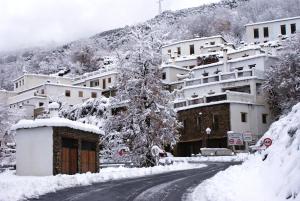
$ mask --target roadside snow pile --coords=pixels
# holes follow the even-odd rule
[[[184,163],[178,163],[168,166],[160,166],[145,168],[111,168],[101,169],[99,173],[92,174],[92,173],[81,174],[71,175],[62,175],[42,177],[32,177],[16,176],[12,171],[8,171],[0,174],[0,201],[13,201],[22,200],[30,198],[38,198],[38,196],[51,192],[71,187],[88,185],[99,182],[103,182],[111,180],[119,179],[140,177],[149,175],[181,170],[198,168],[202,168],[207,165],[199,164],[195,165]]]
[[[178,162],[241,162],[247,160],[250,155],[247,153],[238,153],[238,154],[231,156],[211,156],[205,157],[205,156],[187,157],[177,157],[171,158],[173,161]]]
[[[300,201],[300,116],[300,103],[298,103],[287,116],[272,124],[270,128],[261,140],[267,137],[273,139],[273,145],[260,154],[256,154],[252,156],[245,162],[241,165],[231,167],[224,171],[219,173],[211,179],[204,182],[197,187],[191,196],[191,200],[206,201],[281,201],[285,200],[292,201]]]

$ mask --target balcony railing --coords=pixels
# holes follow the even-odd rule
[[[252,69],[240,71],[236,71],[225,73],[219,73],[214,75],[208,76],[202,76],[199,78],[189,79],[185,81],[185,87],[193,86],[198,85],[206,84],[211,83],[224,81],[228,80],[232,80],[241,78],[254,77],[263,78],[264,76],[263,72],[255,69],[256,68],[252,68]]]
[[[74,80],[72,81],[76,82],[84,80],[87,78],[94,76],[103,74],[109,72],[115,71],[116,69],[115,67],[111,67],[109,68],[102,69],[89,73],[87,73],[81,76],[74,78]]]
[[[255,103],[256,101],[255,96],[252,94],[245,93],[239,92],[229,91],[225,91],[227,92],[212,95],[200,97],[189,99],[184,99],[176,100],[174,103],[174,109],[179,108],[194,105],[210,103],[224,101],[244,102],[245,103]],[[261,101],[258,102],[261,103]]]

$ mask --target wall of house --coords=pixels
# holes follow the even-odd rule
[[[29,74],[25,74],[25,75],[19,78],[14,81],[14,91],[19,92],[47,83],[66,84],[71,86],[72,80],[68,78],[51,76],[45,75]]]
[[[290,25],[294,23],[296,23],[297,32],[299,32],[300,30],[300,17],[299,17],[295,19],[285,20],[274,22],[265,23],[249,25],[246,25],[246,41],[249,43],[253,43],[257,42],[262,43],[266,41],[272,41],[280,39],[278,37],[280,34],[281,36],[281,25],[286,25],[286,36],[290,37],[291,35],[291,29]],[[268,27],[269,31],[269,37],[264,37],[264,30],[263,32],[264,27]],[[257,29],[255,28],[259,29],[259,38],[254,38],[254,29]]]
[[[40,127],[42,128],[20,129],[16,131],[16,164],[17,168],[16,173],[21,176],[44,176],[53,175],[53,138],[52,134],[53,132],[51,127]]]
[[[117,77],[117,73],[115,72],[108,72],[110,73],[99,74],[99,76],[95,76],[95,78],[87,77],[85,80],[81,81],[76,81],[73,83],[75,87],[76,86],[80,86],[93,87],[98,88],[102,90],[109,90],[110,88],[115,86]],[[95,82],[98,82],[98,85],[96,86],[95,87]],[[110,84],[108,81],[110,77],[111,81]],[[105,79],[105,88],[103,83],[104,82]]]
[[[259,105],[242,104],[238,103],[231,103],[230,106],[230,117],[231,127],[232,131],[240,133],[250,132],[256,136],[258,138],[262,136],[267,130],[272,122],[271,121],[271,117],[270,112],[267,106]],[[242,112],[247,114],[246,121],[247,122],[242,122],[241,118],[241,114]],[[262,114],[267,114],[267,123],[263,123],[262,118]]]
[[[230,124],[230,108],[228,103],[218,104],[207,106],[197,107],[178,111],[178,118],[181,123],[185,121],[184,126],[180,131],[181,136],[180,141],[177,146],[175,150],[175,156],[189,156],[192,154],[197,154],[200,152],[200,148],[205,146],[205,141],[207,141],[207,147],[227,147],[227,131],[231,131]],[[211,135],[207,137],[206,128],[211,128]],[[217,127],[215,122],[214,124],[214,114],[218,119]]]
[[[163,81],[166,83],[169,83],[178,81],[177,73],[178,74],[186,74],[190,71],[188,70],[177,68],[175,68],[171,66],[169,66],[167,67],[162,68],[162,72],[165,73],[166,73],[166,79],[162,80]]]
[[[162,54],[163,58],[169,58],[168,51],[171,50],[171,56],[173,57],[177,57],[177,54],[174,53],[177,52],[177,48],[180,47],[181,49],[181,55],[190,55],[190,45],[194,45],[194,49],[195,53],[193,54],[197,55],[202,53],[200,47],[203,46],[207,46],[208,49],[210,45],[212,47],[213,47],[217,44],[224,44],[225,42],[222,37],[218,36],[214,37],[200,38],[198,38],[190,40],[180,41],[176,43],[166,46],[165,45],[162,49]],[[212,46],[211,44],[212,43],[216,43],[214,44]]]

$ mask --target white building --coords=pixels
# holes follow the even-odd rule
[[[106,59],[108,63],[105,65],[106,67],[93,72],[78,76],[73,79],[69,77],[64,77],[56,75],[25,74],[14,80],[14,91],[8,91],[4,90],[0,91],[0,99],[4,104],[8,105],[12,108],[23,108],[25,111],[26,118],[34,118],[44,111],[48,109],[48,105],[54,101],[58,101],[70,105],[74,105],[82,103],[90,98],[96,98],[102,95],[110,96],[114,94],[117,72],[115,67],[111,62],[111,60]]]
[[[247,43],[266,43],[270,41],[274,41],[283,39],[287,37],[290,37],[296,33],[299,32],[300,28],[300,16],[296,16],[298,17],[287,18],[269,21],[260,22],[256,23],[253,23],[245,25],[246,29],[246,39]]]
[[[163,57],[162,71],[163,71],[162,79],[166,87],[175,93],[174,107],[178,113],[179,119],[184,125],[181,140],[177,147],[177,155],[185,156],[199,153],[199,148],[204,146],[227,147],[227,132],[232,131],[240,133],[247,133],[251,132],[255,138],[260,137],[268,128],[272,120],[268,107],[264,99],[261,87],[264,77],[264,71],[276,58],[269,55],[257,45],[249,45],[236,50],[231,44],[227,44],[225,40],[219,36],[209,37],[183,41],[164,46],[162,51]],[[205,139],[206,134],[204,130],[208,127],[212,128],[212,134],[207,145]],[[187,49],[193,45],[199,51],[192,54]],[[200,51],[211,46],[213,46],[218,48],[211,51]],[[171,54],[171,57],[164,59],[166,54]],[[180,48],[181,54],[177,54],[176,49]],[[211,39],[215,39],[213,45]],[[203,43],[204,47],[199,48]]]

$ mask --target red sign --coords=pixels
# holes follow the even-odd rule
[[[271,146],[272,144],[272,140],[270,138],[266,138],[263,140],[263,144],[267,147]]]

